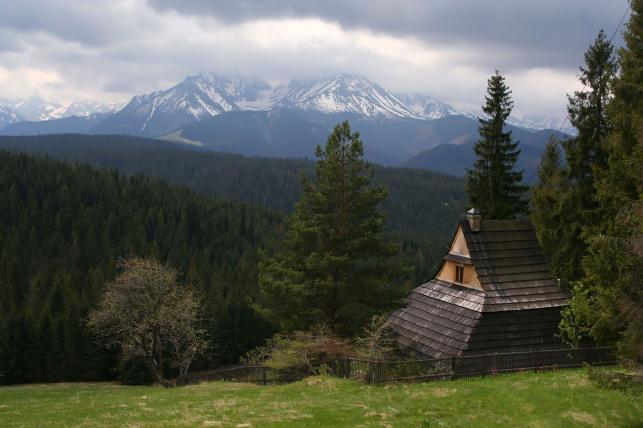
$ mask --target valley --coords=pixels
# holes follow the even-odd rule
[[[171,88],[133,97],[126,105],[119,109],[98,103],[75,103],[64,109],[60,104],[48,103],[33,97],[24,103],[30,105],[29,115],[21,115],[25,108],[4,104],[0,108],[0,135],[37,135],[70,133],[139,136],[165,139],[203,147],[209,150],[255,156],[290,158],[311,158],[316,145],[324,143],[327,135],[337,123],[348,119],[364,138],[366,160],[386,166],[402,166],[425,169],[462,176],[472,160],[471,155],[462,156],[464,147],[471,147],[478,137],[478,112],[464,111],[425,94],[396,94],[362,76],[343,73],[316,80],[294,80],[273,86],[262,80],[218,76],[210,72],[188,77]],[[538,123],[520,121],[514,118],[509,120],[508,128],[524,148],[521,165],[527,177],[532,176],[545,144],[552,134],[561,140],[568,135],[558,131],[538,128]],[[83,114],[69,116],[75,111]]]

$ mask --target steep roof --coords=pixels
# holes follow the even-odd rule
[[[465,349],[473,330],[481,316],[485,297],[482,291],[459,286],[435,279],[414,289],[408,299],[407,306],[392,313],[389,318],[392,328],[397,334],[398,342],[405,347],[415,350],[427,355],[456,355]]]
[[[458,224],[462,229],[477,276],[485,292],[484,312],[488,312],[565,306],[570,295],[568,292],[561,289],[551,275],[543,252],[539,245],[533,227],[530,222],[523,220],[482,220],[479,232],[472,232],[468,223],[465,219]]]
[[[528,221],[516,220],[504,221],[482,220],[479,232],[472,232],[467,220],[463,220],[458,227],[463,232],[471,263],[475,268],[482,290],[462,286],[436,278],[414,289],[408,299],[407,306],[392,313],[389,319],[401,345],[428,355],[458,355],[467,350],[481,352],[488,350],[551,345],[558,340],[554,336],[561,307],[566,305],[570,294],[560,288],[549,272],[545,257],[537,241],[533,227]],[[444,262],[453,261],[460,256],[446,256]]]

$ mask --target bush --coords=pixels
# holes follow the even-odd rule
[[[608,389],[613,389],[634,394],[639,396],[643,391],[643,374],[640,370],[636,371],[631,371],[624,369],[609,369],[592,367],[588,367],[588,379],[597,386]]]
[[[268,340],[266,344],[249,352],[242,357],[241,363],[252,365],[260,365],[279,370],[296,371],[302,376],[322,374],[334,370],[335,363],[338,359],[355,355],[350,341],[336,336],[323,326],[309,332],[298,331],[290,335],[279,334]]]

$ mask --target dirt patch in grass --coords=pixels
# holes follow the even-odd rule
[[[588,413],[580,411],[569,411],[564,414],[573,419],[577,422],[583,423],[591,425],[597,425],[596,418],[592,415]]]
[[[431,391],[431,395],[435,397],[442,398],[450,396],[456,393],[457,391],[456,389],[450,388],[436,388]]]

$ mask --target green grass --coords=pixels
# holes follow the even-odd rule
[[[124,386],[110,383],[79,383],[14,386],[0,388],[0,427],[25,426],[234,426],[239,427],[262,426],[389,426],[412,427],[455,426],[477,427],[502,426],[520,427],[579,426],[643,426],[643,405],[641,397],[613,390],[599,388],[588,381],[585,370],[565,370],[545,373],[525,373],[470,380],[448,381],[407,385],[367,386],[351,381],[327,377],[314,377],[290,385],[268,386],[215,382],[174,389]]]

